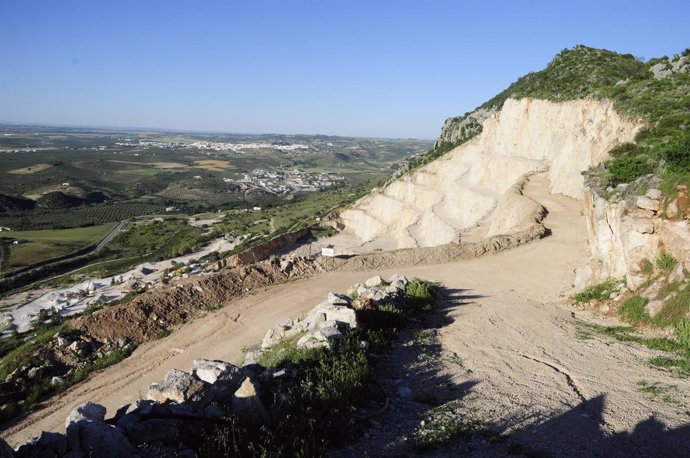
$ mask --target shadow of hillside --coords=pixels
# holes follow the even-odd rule
[[[690,424],[674,429],[669,429],[653,416],[637,424],[631,432],[614,432],[604,419],[605,395],[601,395],[585,401],[575,407],[546,421],[529,426],[512,433],[508,441],[507,453],[519,456],[592,457],[690,457]]]
[[[373,355],[376,379],[388,396],[390,403],[386,411],[362,425],[360,438],[330,449],[327,455],[337,457],[364,456],[409,456],[419,453],[413,437],[420,425],[420,420],[432,410],[449,402],[462,399],[471,393],[478,382],[473,380],[456,380],[453,374],[442,370],[444,354],[437,338],[439,330],[453,322],[452,312],[484,296],[469,294],[470,290],[439,288],[434,313],[420,314],[400,332],[393,346]]]
[[[515,418],[506,422],[485,424],[479,431],[464,431],[442,443],[420,446],[415,435],[419,430],[420,422],[441,406],[448,406],[452,400],[462,402],[480,381],[473,379],[469,370],[462,376],[462,358],[444,353],[437,339],[426,344],[415,342],[415,335],[424,330],[434,332],[454,322],[462,308],[473,305],[474,301],[484,296],[467,289],[451,289],[441,288],[435,312],[421,319],[418,325],[401,332],[397,343],[389,353],[381,356],[376,369],[376,378],[391,398],[391,406],[385,413],[363,425],[363,437],[354,443],[329,450],[328,456],[370,456],[499,457],[512,456],[537,457],[690,457],[690,417],[687,426],[671,429],[652,416],[636,425],[631,432],[617,432],[606,421],[605,412],[606,396],[602,395],[586,400],[562,413],[556,413],[549,419]],[[401,389],[409,388],[409,397],[400,396]],[[460,415],[472,415],[468,411],[460,409]],[[451,371],[446,370],[450,365],[456,365]],[[514,429],[519,424],[530,425]]]

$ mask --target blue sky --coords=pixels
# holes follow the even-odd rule
[[[420,0],[416,1],[256,0],[234,1],[140,1],[0,0],[0,122],[91,126],[140,127],[251,133],[294,133],[427,138],[436,137],[445,118],[471,110],[527,72],[542,69],[559,50],[579,44],[600,47],[647,58],[678,53],[690,46],[690,2],[686,1],[466,1]]]

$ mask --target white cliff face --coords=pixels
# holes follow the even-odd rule
[[[651,212],[647,213],[635,207],[634,203],[626,202],[613,203],[587,190],[585,197],[585,207],[588,230],[588,239],[592,255],[592,259],[588,265],[578,270],[574,287],[578,290],[590,285],[612,278],[625,278],[628,286],[634,290],[644,282],[645,278],[641,271],[643,259],[654,261],[660,253],[659,244],[661,237],[661,220]]]
[[[628,287],[634,291],[648,279],[642,271],[644,260],[654,263],[662,252],[667,252],[686,268],[690,267],[690,226],[687,220],[673,220],[663,219],[659,216],[660,210],[651,210],[643,203],[641,208],[639,198],[633,197],[625,201],[611,202],[587,189],[585,196],[585,207],[588,230],[588,239],[592,255],[591,261],[577,271],[574,289],[579,290],[590,285],[612,278],[618,279],[625,278]],[[647,198],[647,203],[654,200]]]
[[[501,110],[484,121],[482,134],[433,162],[394,182],[383,190],[363,198],[351,208],[342,212],[341,219],[346,231],[355,235],[363,242],[386,238],[394,240],[398,247],[434,246],[457,241],[458,233],[490,218],[506,192],[524,175],[548,169],[551,191],[576,198],[583,198],[583,183],[581,172],[607,158],[607,152],[618,143],[631,141],[641,124],[626,120],[615,112],[610,101],[583,100],[560,103],[529,99],[514,100],[508,99]],[[510,221],[494,224],[492,232],[511,229]],[[500,212],[506,216],[512,212]]]

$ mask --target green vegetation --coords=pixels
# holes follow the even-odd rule
[[[38,367],[42,366],[51,359],[48,343],[54,339],[55,334],[59,333],[63,338],[75,341],[82,337],[80,332],[68,326],[69,319],[63,318],[58,315],[43,311],[35,328],[26,334],[14,334],[9,337],[0,340],[0,380],[4,380],[16,370],[26,367]],[[134,344],[123,348],[113,350],[101,357],[84,358],[84,364],[68,376],[62,378],[62,382],[55,385],[51,384],[49,376],[41,372],[27,384],[22,384],[18,392],[0,393],[0,400],[6,396],[22,398],[24,402],[20,404],[15,401],[9,403],[10,408],[0,411],[0,422],[4,422],[24,412],[30,412],[36,408],[38,404],[47,398],[63,391],[74,384],[83,380],[91,373],[117,363],[129,356],[135,349]]]
[[[414,310],[418,312],[423,312],[427,313],[432,311],[435,303],[435,295],[436,285],[426,281],[418,279],[414,279],[407,285],[406,292],[409,306]]]
[[[376,361],[381,358],[370,357],[360,341],[367,340],[373,353],[383,353],[402,327],[418,316],[420,299],[433,302],[435,286],[418,279],[410,290],[418,294],[413,298],[407,297],[403,304],[387,304],[377,309],[357,310],[359,328],[350,332],[331,349],[297,349],[296,342],[302,336],[296,335],[285,339],[268,352],[261,355],[260,363],[271,368],[291,368],[294,372],[294,379],[288,387],[286,395],[267,401],[271,404],[269,422],[258,430],[240,426],[231,413],[226,419],[226,425],[217,427],[206,434],[199,452],[199,456],[217,456],[217,450],[228,456],[265,456],[272,454],[279,456],[322,456],[328,445],[343,443],[358,435],[358,409],[363,406],[376,405],[381,402],[381,389],[372,383]]]
[[[625,320],[632,323],[641,323],[650,321],[650,317],[646,311],[645,306],[648,302],[648,300],[637,296],[633,296],[625,301],[618,309],[618,314]]]
[[[661,327],[674,326],[686,317],[688,313],[690,304],[690,285],[686,285],[683,289],[678,289],[675,295],[666,300],[663,307],[653,319],[652,322],[655,326]]]
[[[686,347],[690,349],[690,319],[685,318],[677,322],[675,329],[675,335],[679,342]]]
[[[167,218],[163,220],[155,220],[149,224],[137,224],[118,236],[109,247],[112,252],[119,252],[121,257],[133,254],[152,260],[160,260],[185,254],[194,250],[203,242],[202,235],[204,231],[199,228],[188,225],[186,219],[178,218]],[[211,237],[203,237],[210,240]]]
[[[288,363],[295,364],[299,364],[308,361],[318,360],[322,358],[323,349],[297,348],[297,341],[301,338],[303,334],[299,334],[289,338],[285,338],[267,352],[263,353],[258,362],[265,367],[271,368],[280,367]]]
[[[111,222],[117,222],[143,215],[164,213],[164,207],[158,204],[134,201],[125,201],[85,207],[72,208],[68,211],[60,210],[46,210],[4,216],[0,215],[0,225],[7,226],[17,230],[28,229],[61,229],[99,225]]]
[[[432,448],[440,444],[444,443],[461,436],[466,436],[485,428],[486,424],[484,420],[478,418],[470,412],[463,411],[460,402],[455,400],[434,408],[428,412],[417,434],[418,440],[416,446],[422,449]]]
[[[676,370],[685,375],[690,375],[690,348],[686,342],[676,341],[667,338],[655,337],[644,337],[634,334],[634,328],[630,327],[610,327],[585,323],[579,323],[578,338],[583,339],[587,339],[591,338],[592,332],[610,337],[620,342],[632,343],[642,345],[648,348],[668,353],[671,356],[659,356],[651,358],[649,362],[651,365],[663,368]]]
[[[672,270],[676,266],[677,262],[673,256],[669,254],[664,252],[657,258],[656,263],[657,267],[662,270],[668,272]]]
[[[611,279],[588,288],[578,293],[573,296],[575,303],[586,303],[594,300],[601,301],[608,300],[611,294],[618,291],[618,282],[612,279]]]
[[[668,404],[674,405],[679,407],[683,407],[683,403],[677,399],[680,392],[677,386],[673,385],[664,385],[658,382],[650,383],[644,380],[637,381],[638,390],[643,393],[647,394],[654,399],[659,399]]]
[[[642,274],[647,277],[651,277],[651,276],[654,272],[654,265],[650,260],[645,258],[641,262],[640,269]]]
[[[172,331],[166,328],[161,328],[157,334],[156,335],[156,339],[162,339],[171,335],[172,333]]]
[[[72,254],[93,246],[99,242],[115,227],[114,223],[97,226],[60,230],[14,231],[0,234],[0,236],[6,239],[4,244],[10,255],[0,267],[0,273],[7,274],[24,267],[35,266],[50,259],[61,258],[67,255]],[[13,240],[20,241],[18,245],[11,244]]]

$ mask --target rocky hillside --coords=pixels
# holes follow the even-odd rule
[[[590,99],[559,103],[525,98],[520,100],[508,99],[500,110],[484,121],[482,133],[438,159],[409,173],[383,190],[365,197],[352,208],[342,212],[341,220],[346,228],[365,242],[380,238],[393,239],[397,247],[434,246],[457,241],[459,233],[489,218],[500,219],[493,212],[498,208],[510,209],[499,204],[507,198],[506,193],[523,175],[549,169],[550,191],[578,198],[583,196],[582,172],[606,159],[608,151],[620,142],[631,141],[643,124],[622,118],[609,102]],[[501,215],[500,233],[509,233],[513,228],[515,217],[509,213]]]
[[[648,173],[655,173],[671,184],[689,184],[690,154],[688,150],[690,131],[690,48],[678,56],[657,58],[644,62],[629,54],[622,55],[614,52],[582,46],[560,52],[544,70],[527,74],[500,93],[470,113],[447,119],[434,149],[427,154],[432,157],[466,141],[481,131],[483,123],[492,113],[501,110],[507,99],[514,98],[519,99],[527,97],[558,102],[592,98],[612,101],[617,112],[629,119],[643,119],[648,126],[636,135],[634,147],[627,146],[613,151],[598,183],[604,187],[630,182]]]
[[[613,276],[626,276],[634,286],[640,261],[666,250],[685,257],[685,251],[671,240],[682,240],[687,228],[679,228],[686,215],[685,194],[690,178],[690,49],[681,55],[641,61],[633,56],[580,46],[560,52],[544,70],[525,75],[502,92],[470,113],[446,120],[434,149],[411,164],[411,172],[341,213],[341,224],[364,243],[386,239],[385,245],[399,247],[432,246],[457,242],[460,233],[486,221],[489,236],[518,230],[519,219],[505,192],[523,176],[548,168],[550,192],[585,200],[593,262],[579,273],[577,285],[581,286]]]

